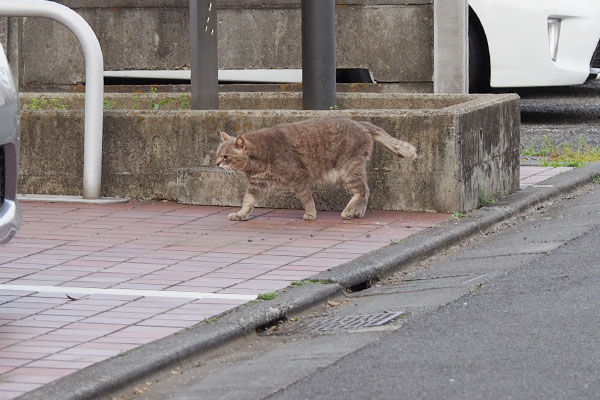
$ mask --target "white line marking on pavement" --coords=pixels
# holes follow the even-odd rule
[[[257,295],[232,294],[172,291],[145,290],[125,289],[111,289],[93,288],[71,287],[19,285],[0,284],[0,290],[39,292],[73,294],[82,294],[91,295],[95,294],[106,295],[129,296],[155,297],[176,298],[209,299],[238,300],[253,300],[257,298]]]

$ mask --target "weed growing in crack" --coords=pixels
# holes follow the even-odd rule
[[[481,188],[479,194],[479,202],[481,207],[485,207],[496,203],[500,195],[500,192],[495,192],[491,194],[488,194],[486,189],[485,188]]]
[[[275,299],[278,295],[278,293],[274,292],[270,292],[266,293],[263,293],[258,295],[257,299],[260,300],[266,301]]]
[[[576,143],[570,143],[564,142],[560,144],[556,145],[546,136],[543,137],[541,146],[537,150],[533,144],[522,151],[522,156],[526,157],[530,156],[539,157],[541,166],[552,167],[580,167],[590,162],[600,161],[600,146],[595,146],[588,144],[583,135],[580,135]]]

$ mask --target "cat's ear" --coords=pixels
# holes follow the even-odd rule
[[[229,135],[225,132],[220,132],[220,135],[223,141],[224,142],[232,138],[231,137],[230,135]]]
[[[246,141],[242,136],[237,136],[235,144],[235,147],[239,149],[246,150],[247,146]]]

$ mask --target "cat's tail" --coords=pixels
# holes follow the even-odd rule
[[[397,139],[388,134],[385,130],[367,122],[360,122],[368,128],[374,140],[390,151],[399,156],[405,157],[409,159],[415,159],[417,156],[416,148],[410,143]]]

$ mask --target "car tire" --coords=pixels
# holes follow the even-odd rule
[[[469,41],[469,93],[482,93],[490,91],[490,73],[489,52],[486,38],[483,29],[479,20],[474,12],[470,9],[469,18],[469,29],[468,33]]]

